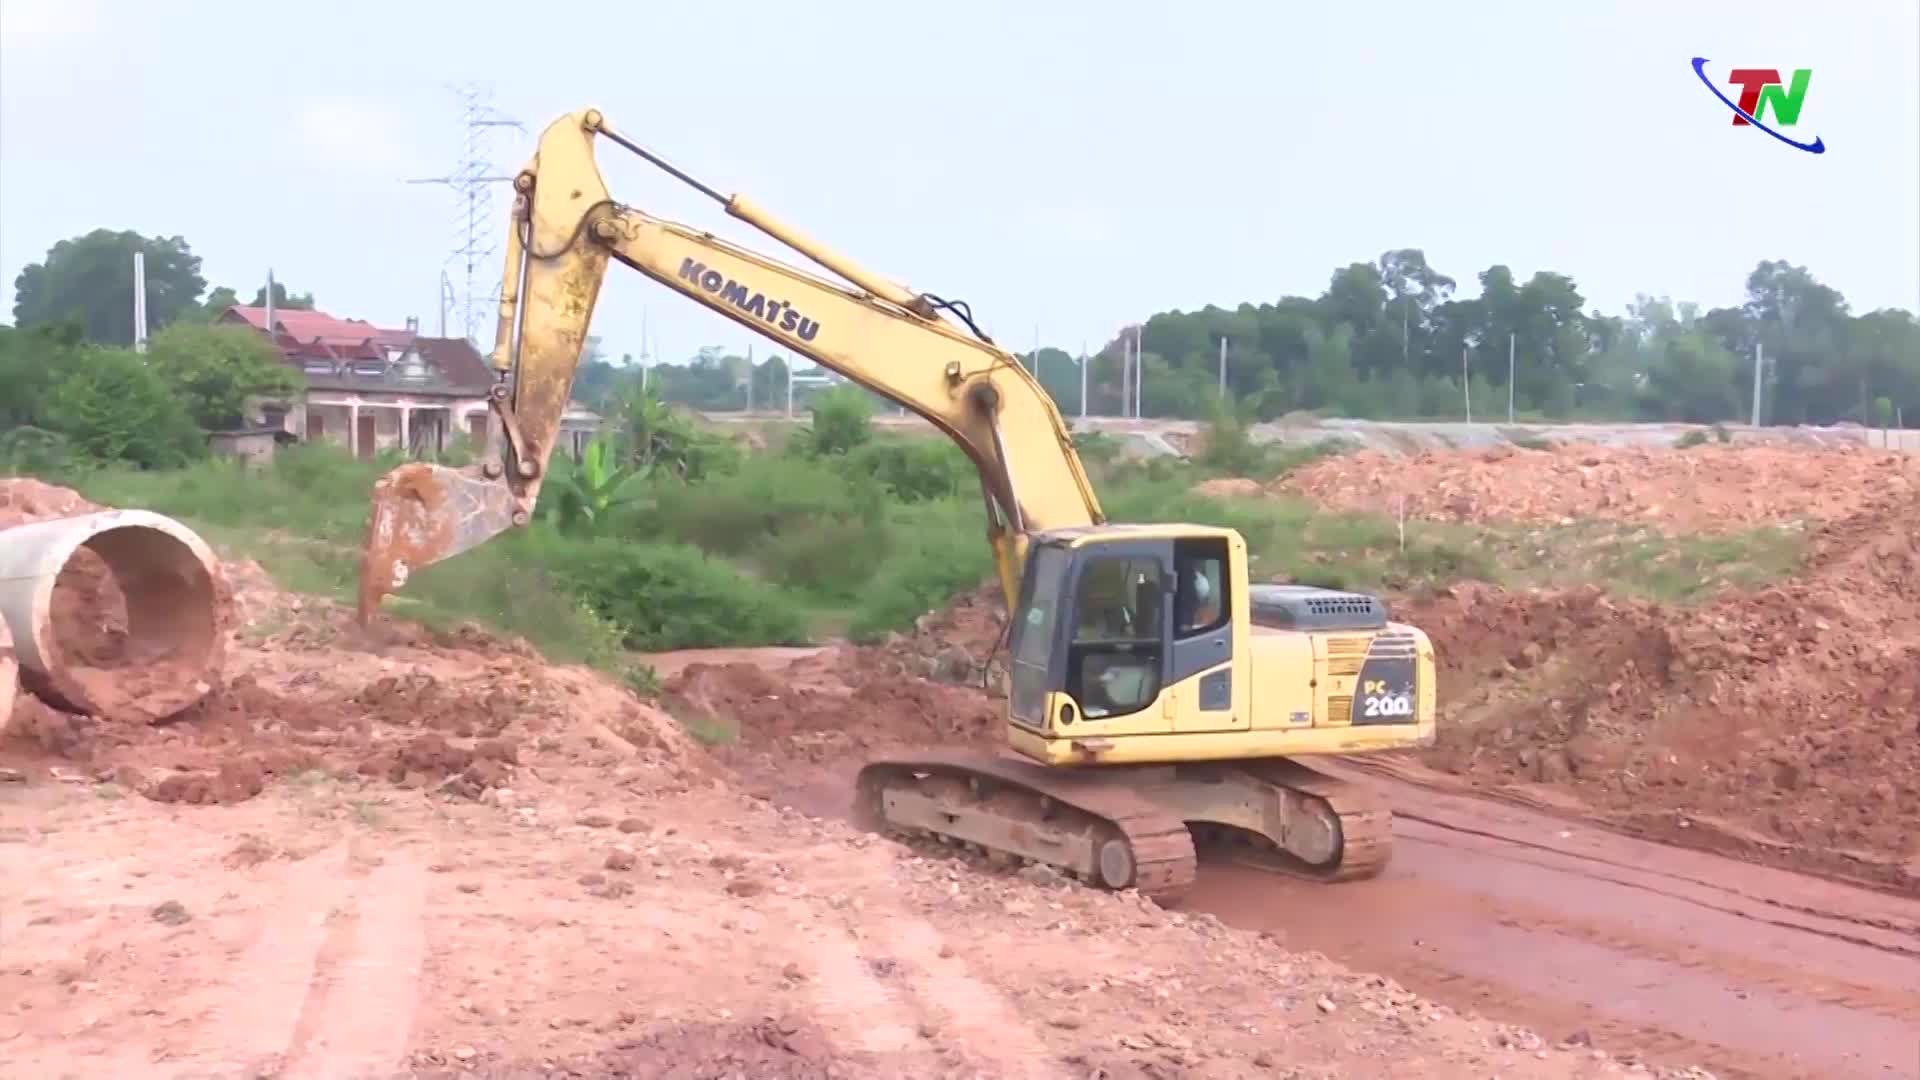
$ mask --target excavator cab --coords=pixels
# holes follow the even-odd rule
[[[1056,737],[1081,732],[1110,739],[1132,735],[1233,728],[1237,684],[1234,667],[1236,635],[1229,586],[1245,582],[1231,567],[1245,568],[1244,548],[1230,531],[1202,526],[1104,526],[1039,533],[1029,549],[1011,631],[1009,717],[1017,732]]]

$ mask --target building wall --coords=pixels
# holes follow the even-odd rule
[[[364,457],[401,447],[402,429],[401,408],[391,403],[362,401],[356,411],[352,404],[312,399],[288,416],[289,428],[304,441],[323,440],[345,448],[351,447]],[[445,449],[460,431],[467,430],[469,416],[487,416],[484,402],[456,401],[444,404],[411,404],[406,424],[408,439],[417,452],[429,453]]]
[[[215,456],[239,459],[249,466],[263,465],[271,459],[276,449],[275,437],[270,433],[250,433],[245,435],[229,436],[215,435],[209,439],[209,450]]]
[[[361,436],[371,435],[354,448],[364,457],[401,447],[400,405],[405,403],[410,410],[407,429],[416,454],[429,454],[450,447],[458,436],[465,435],[476,452],[485,446],[497,425],[484,398],[425,399],[310,389],[303,400],[290,403],[279,423],[283,429],[306,441],[324,440],[348,449],[356,402]],[[561,433],[553,452],[577,459],[602,425],[602,419],[591,412],[572,410],[562,418]],[[275,418],[258,402],[247,411],[255,423],[273,424]]]

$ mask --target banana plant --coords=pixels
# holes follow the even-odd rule
[[[590,531],[598,527],[617,508],[637,502],[643,497],[636,487],[651,471],[651,462],[636,464],[624,461],[611,439],[603,435],[595,438],[586,448],[580,461],[568,473],[557,507],[560,527],[567,532]]]

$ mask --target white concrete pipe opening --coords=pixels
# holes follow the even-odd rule
[[[114,510],[37,522],[0,530],[0,613],[12,635],[21,685],[54,706],[115,721],[149,723],[170,717],[200,701],[211,690],[224,661],[227,588],[217,558],[199,536],[177,521],[143,510]],[[8,703],[0,700],[0,726]]]

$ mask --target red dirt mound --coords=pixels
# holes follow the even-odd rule
[[[1920,790],[1909,781],[1920,767],[1920,540],[1909,524],[1920,517],[1920,496],[1881,496],[1857,514],[1815,532],[1805,577],[1757,591],[1729,594],[1692,611],[1608,599],[1596,590],[1513,594],[1487,588],[1458,589],[1401,603],[1396,616],[1430,631],[1443,664],[1441,744],[1430,756],[1437,764],[1486,783],[1534,783],[1567,787],[1618,820],[1664,836],[1807,867],[1901,882],[1920,869],[1898,866],[1920,854]]]
[[[0,477],[0,529],[42,520],[74,516],[98,511],[102,508],[87,501],[74,491],[26,477]]]
[[[1724,532],[1757,524],[1807,518],[1832,521],[1859,511],[1873,496],[1920,490],[1920,465],[1912,456],[1856,447],[1825,450],[1708,444],[1683,450],[1570,445],[1542,451],[1505,447],[1483,451],[1431,451],[1404,458],[1371,451],[1328,457],[1294,470],[1273,484],[1272,490],[1302,495],[1339,509],[1394,514],[1403,501],[1407,517],[1454,522],[1546,522],[1591,518],[1659,525],[1686,532]]]
[[[737,735],[742,748],[787,753],[814,760],[841,751],[891,745],[915,746],[976,742],[998,735],[1001,710],[982,692],[889,671],[883,656],[877,669],[863,665],[874,654],[855,651],[840,655],[828,681],[808,679],[805,664],[796,665],[787,674],[789,681],[748,664],[692,664],[664,684],[664,698],[672,712],[701,726]],[[850,673],[855,677],[836,686],[833,677]]]

